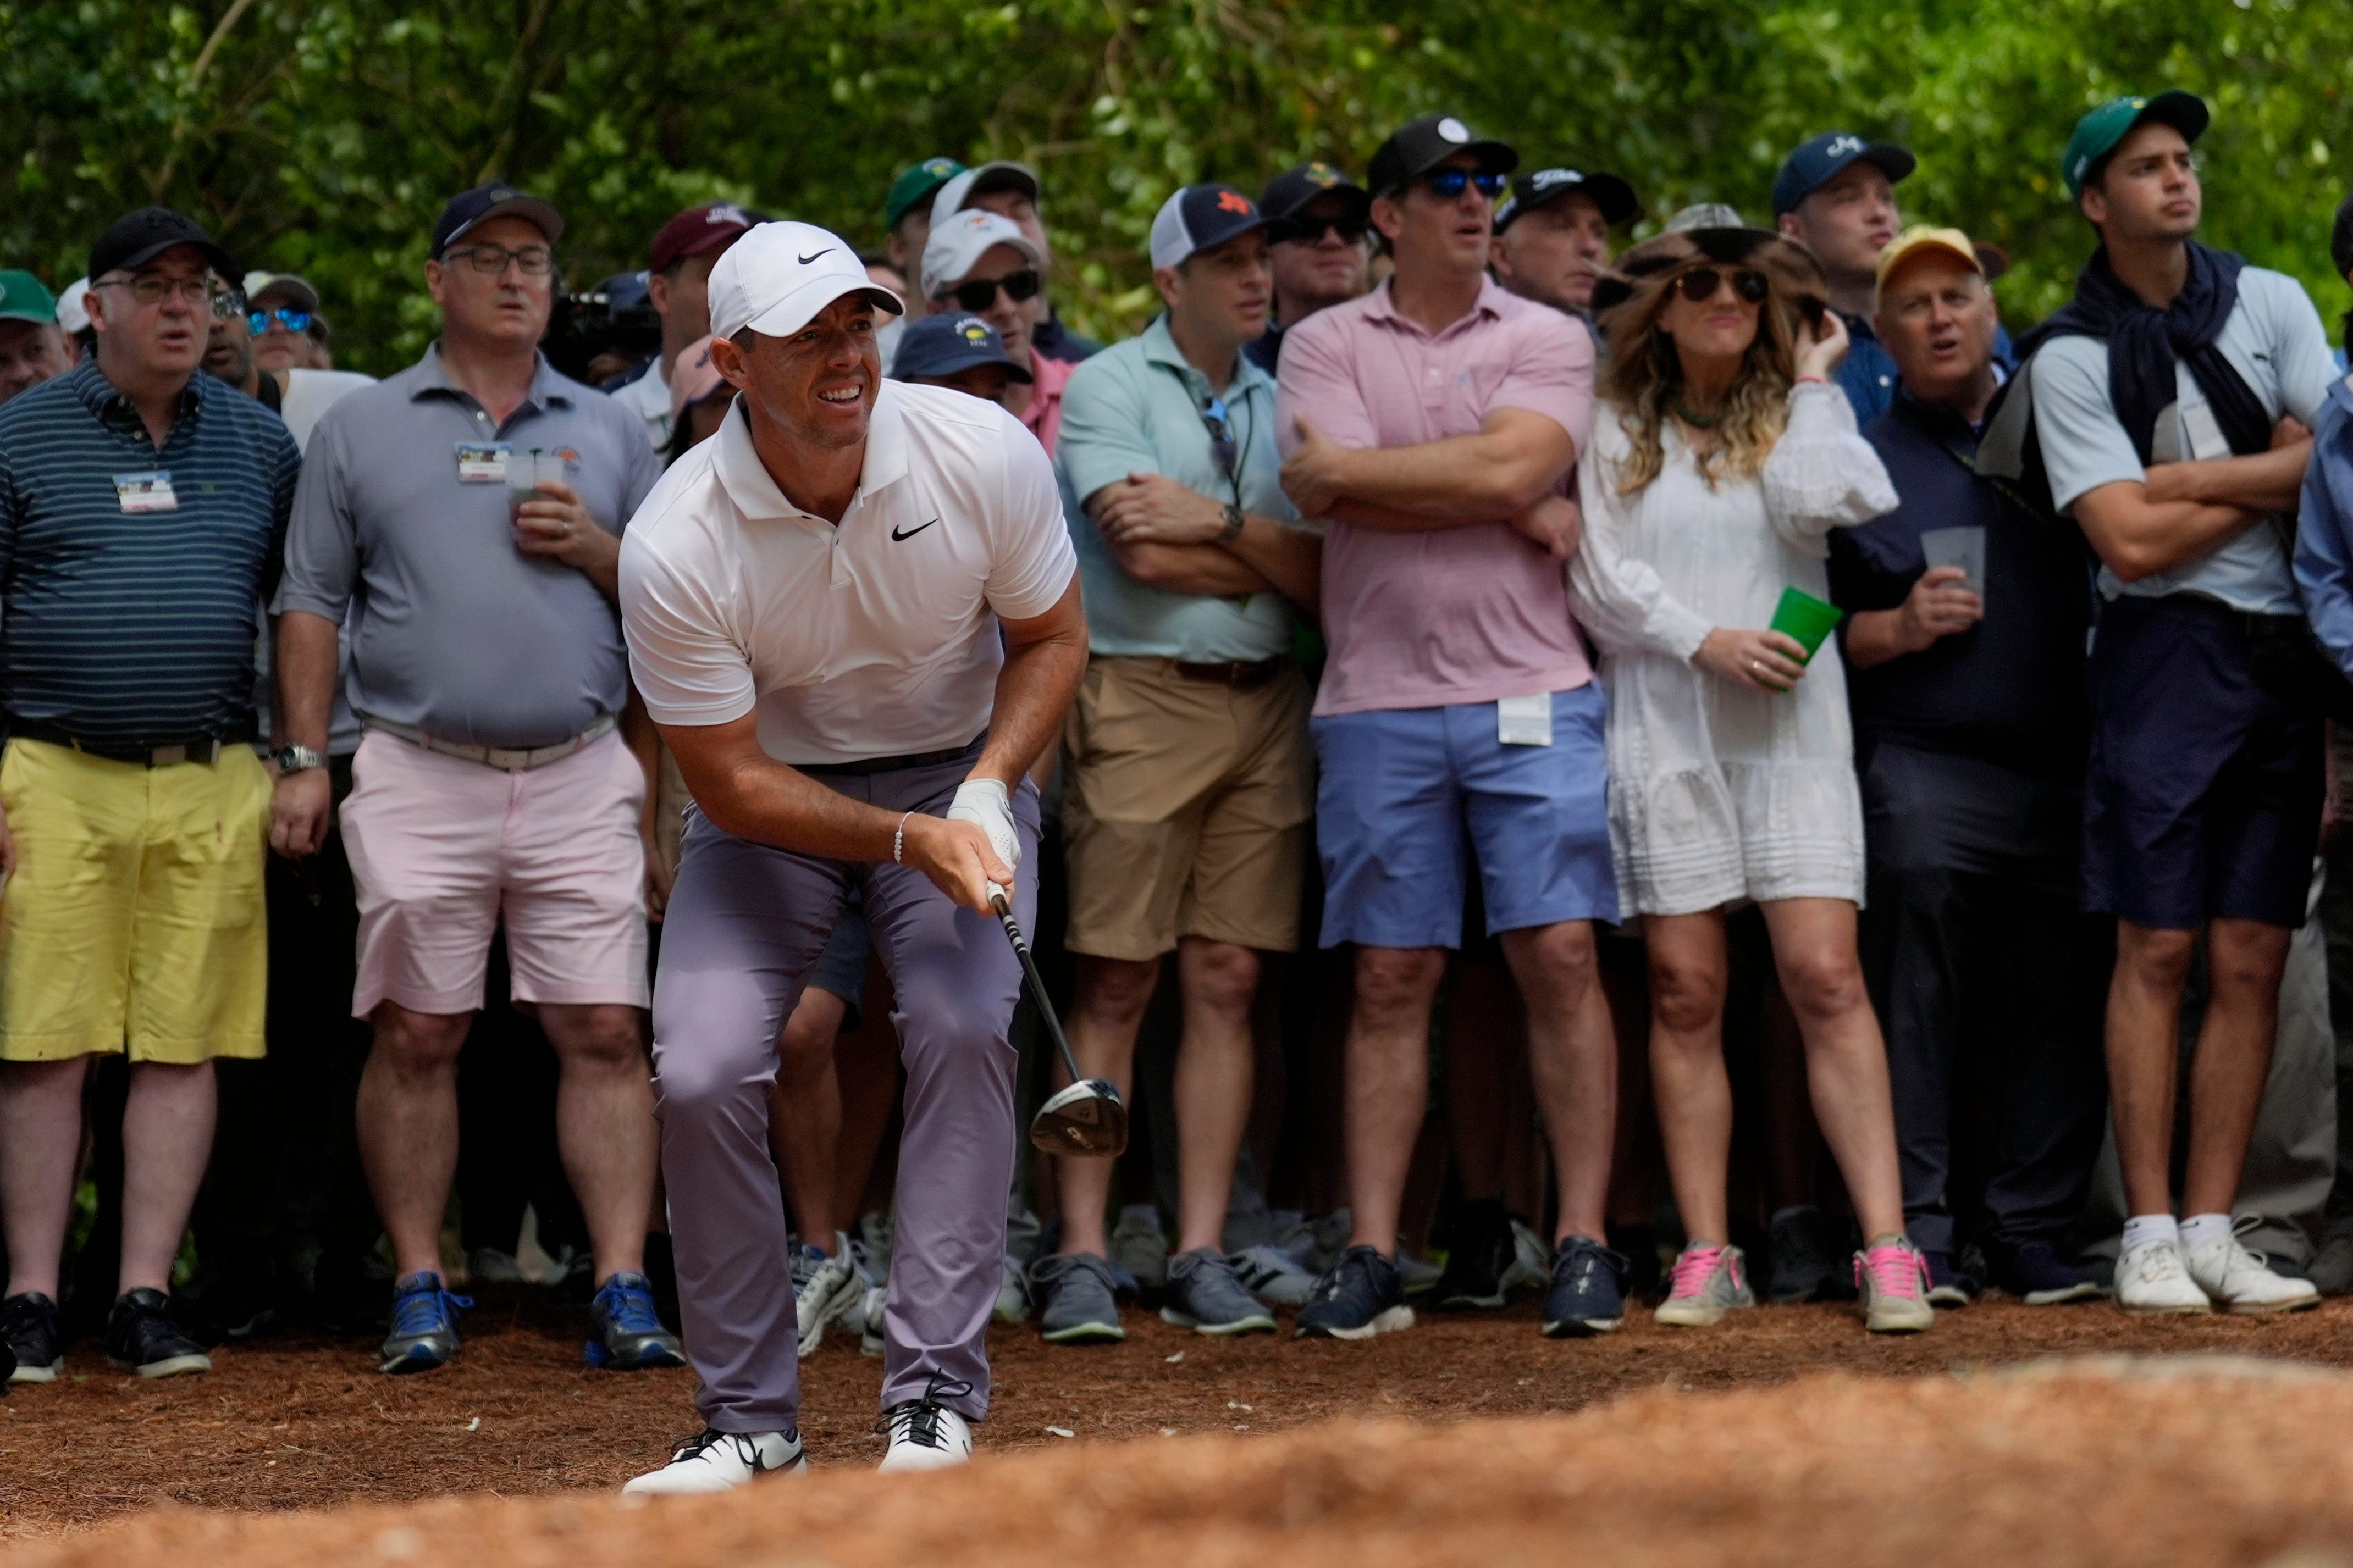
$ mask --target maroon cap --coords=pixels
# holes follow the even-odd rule
[[[768,220],[765,216],[730,203],[712,203],[688,209],[670,219],[652,241],[649,265],[653,272],[664,272],[681,259],[726,246],[758,224]]]

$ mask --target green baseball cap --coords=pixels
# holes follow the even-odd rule
[[[934,155],[907,169],[897,177],[890,190],[885,207],[885,232],[893,229],[903,216],[919,204],[929,204],[939,189],[955,176],[965,172],[965,165],[948,157]]]
[[[21,270],[0,270],[0,320],[17,320],[41,323],[54,323],[57,320],[56,300],[46,287],[31,273]]]
[[[2063,174],[2071,195],[2080,196],[2084,176],[2093,165],[2114,151],[2129,132],[2147,119],[2174,127],[2188,142],[2194,142],[2208,126],[2211,113],[2204,100],[2186,91],[2172,89],[2150,97],[2128,96],[2114,98],[2079,119],[2062,157]]]

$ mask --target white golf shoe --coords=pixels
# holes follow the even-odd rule
[[[681,1445],[666,1466],[631,1479],[621,1489],[624,1496],[658,1496],[720,1493],[744,1487],[765,1473],[806,1471],[807,1465],[798,1433],[726,1434],[709,1429]]]
[[[2268,1268],[2266,1257],[2242,1246],[2235,1234],[2200,1246],[2188,1256],[2188,1272],[2214,1307],[2233,1314],[2257,1314],[2306,1310],[2318,1306],[2321,1293],[2310,1281],[2284,1277]],[[2241,1233],[2259,1223],[2250,1215],[2237,1227]]]
[[[876,1430],[888,1434],[888,1447],[879,1468],[881,1472],[911,1472],[952,1468],[969,1461],[973,1445],[970,1426],[963,1415],[937,1402],[943,1394],[951,1397],[970,1394],[970,1384],[934,1375],[925,1395],[891,1406],[876,1425]]]
[[[2119,1259],[2115,1277],[2116,1300],[2126,1311],[2138,1315],[2201,1314],[2212,1310],[2208,1296],[2191,1276],[2178,1240],[2165,1237],[2126,1251]]]

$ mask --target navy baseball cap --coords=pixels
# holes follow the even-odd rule
[[[1641,209],[1630,184],[1619,176],[1605,173],[1588,174],[1570,168],[1552,167],[1522,174],[1514,181],[1512,194],[1494,213],[1493,230],[1501,235],[1521,215],[1573,193],[1585,195],[1596,204],[1606,225],[1614,227],[1632,217]]]
[[[1888,143],[1870,142],[1848,132],[1825,132],[1800,144],[1789,153],[1773,184],[1770,201],[1775,217],[1794,210],[1805,198],[1857,161],[1867,162],[1881,170],[1892,184],[1903,181],[1916,169],[1916,160],[1910,152]]]
[[[1270,242],[1288,236],[1290,225],[1266,216],[1255,202],[1231,186],[1213,183],[1185,186],[1167,198],[1156,215],[1150,234],[1150,258],[1153,268],[1175,268],[1200,250],[1212,248],[1254,230],[1265,230]]]
[[[994,364],[1005,368],[1013,381],[1028,384],[1034,380],[1032,373],[1008,355],[997,329],[977,316],[949,311],[911,320],[902,330],[890,373],[893,379],[904,381],[918,376],[948,376],[976,366]]]
[[[430,256],[437,260],[444,256],[450,246],[478,226],[492,217],[511,214],[526,219],[541,229],[551,247],[560,239],[565,226],[562,216],[551,204],[521,192],[502,182],[493,182],[459,194],[446,205],[432,232]]]
[[[1346,202],[1350,215],[1361,223],[1370,208],[1371,195],[1335,166],[1318,160],[1292,166],[1274,176],[1264,188],[1260,198],[1261,210],[1276,220],[1293,219],[1309,204],[1327,195],[1335,195]]]

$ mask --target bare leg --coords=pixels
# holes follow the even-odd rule
[[[644,1242],[659,1158],[650,1064],[642,1010],[624,1005],[541,1005],[541,1023],[561,1066],[557,1104],[557,1136],[567,1175],[579,1203],[594,1252],[596,1278],[600,1283],[618,1272],[642,1272]]]
[[[1556,1167],[1559,1200],[1556,1242],[1575,1235],[1603,1241],[1616,1110],[1616,1039],[1606,997],[1599,984],[1592,925],[1581,921],[1508,931],[1501,936],[1504,949],[1525,1001],[1530,1068]]]
[[[2191,1069],[2189,1151],[2183,1186],[2183,1215],[2232,1213],[2242,1173],[2267,1079],[2277,1030],[2279,996],[2292,934],[2287,928],[2232,917],[2211,921],[2209,929],[2210,995]]]
[[[1345,1047],[1345,1121],[1354,1245],[1372,1246],[1385,1257],[1393,1257],[1398,1244],[1401,1204],[1427,1105],[1430,1015],[1447,960],[1443,948],[1400,949],[1362,946],[1356,955],[1355,1004]]]
[[[211,1156],[216,1113],[216,1079],[211,1063],[179,1065],[147,1062],[132,1065],[123,1121],[125,1159],[122,1233],[118,1294],[140,1288],[170,1293],[172,1272],[194,1200]]]
[[[1904,1233],[1905,1224],[1885,1046],[1864,982],[1857,948],[1855,904],[1844,899],[1808,898],[1767,901],[1761,905],[1773,941],[1777,972],[1807,1047],[1807,1074],[1817,1119],[1839,1164],[1865,1239]]]
[[[1219,1249],[1242,1138],[1248,1124],[1255,1068],[1251,1014],[1261,967],[1256,951],[1231,943],[1188,936],[1179,941],[1178,965],[1184,1022],[1174,1075],[1179,1163],[1179,1250]]]
[[[842,1121],[842,1093],[835,1065],[835,1046],[849,1004],[830,992],[811,985],[806,988],[780,1036],[778,1073],[770,1105],[769,1146],[783,1181],[794,1227],[802,1242],[830,1252],[834,1245],[835,1179]]]
[[[8,1297],[34,1291],[57,1300],[83,1127],[81,1095],[90,1058],[79,1057],[60,1061],[0,1064],[0,1226],[5,1226],[10,1272],[5,1291]]]
[[[1729,1240],[1726,1183],[1732,1129],[1731,1091],[1723,1056],[1722,1031],[1728,963],[1724,918],[1719,911],[1676,916],[1645,915],[1643,921],[1650,967],[1652,1010],[1651,1057],[1653,1090],[1670,1179],[1689,1244],[1722,1244]]]
[[[1130,1090],[1137,1031],[1159,978],[1160,961],[1131,961],[1073,953],[1076,971],[1074,998],[1065,1028],[1081,1071],[1113,1081],[1124,1096]],[[1060,1252],[1109,1256],[1105,1213],[1115,1165],[1112,1158],[1064,1158],[1057,1161],[1062,1226]]]
[[[2127,1216],[2171,1214],[2170,1155],[2177,1088],[2179,1009],[2195,945],[2193,931],[2152,929],[2118,920],[2116,961],[2106,1015],[2105,1039],[2118,1158],[2126,1194]]]
[[[356,1110],[361,1154],[374,1198],[393,1249],[396,1276],[441,1271],[440,1235],[459,1147],[456,1068],[473,1014],[433,1015],[412,1012],[386,999],[374,1011],[375,1037],[360,1084]]]

